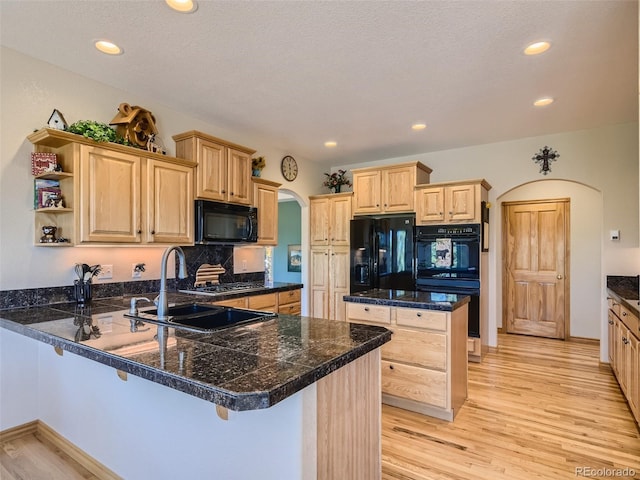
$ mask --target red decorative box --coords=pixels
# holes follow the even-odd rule
[[[38,152],[36,153],[31,153],[32,171],[32,175],[38,175],[47,172],[53,172],[57,165],[57,159],[55,153],[44,153]]]

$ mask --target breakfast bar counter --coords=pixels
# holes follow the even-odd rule
[[[208,333],[193,332],[149,323],[137,324],[125,316],[128,297],[98,300],[86,307],[68,304],[0,310],[0,352],[3,364],[3,418],[22,417],[14,412],[31,406],[32,412],[24,414],[26,420],[40,419],[124,478],[175,478],[176,473],[189,478],[333,478],[336,469],[349,476],[349,471],[361,478],[380,478],[380,394],[379,347],[390,340],[391,332],[383,327],[284,315],[267,320]],[[174,467],[179,453],[197,461]],[[354,462],[348,452],[358,448],[364,453],[360,462]],[[194,300],[192,295],[169,294],[172,301]],[[140,455],[154,457],[153,466],[139,462]],[[166,443],[168,456],[157,448]],[[120,455],[116,452],[136,452],[132,455]],[[113,450],[116,435],[118,448]]]

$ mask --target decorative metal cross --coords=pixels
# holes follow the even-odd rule
[[[540,171],[543,175],[547,175],[548,172],[551,171],[550,162],[554,161],[561,156],[549,147],[545,146],[544,148],[540,149],[539,153],[533,156],[532,160],[540,165]]]

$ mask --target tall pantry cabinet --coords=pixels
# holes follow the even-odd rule
[[[345,193],[310,196],[310,242],[311,246],[310,263],[310,313],[312,317],[340,320],[346,320],[346,308],[342,297],[349,293],[349,236],[350,222],[352,215],[352,192]]]

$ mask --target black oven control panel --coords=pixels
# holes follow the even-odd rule
[[[445,225],[423,226],[416,226],[416,236],[419,237],[448,236],[480,236],[480,224],[466,224],[464,225]]]

